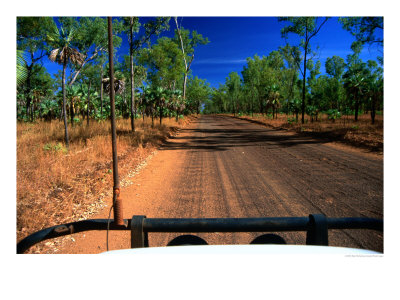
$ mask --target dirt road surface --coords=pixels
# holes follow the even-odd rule
[[[279,131],[246,121],[222,116],[201,116],[188,127],[180,131],[178,135],[168,140],[153,156],[139,174],[130,179],[134,183],[120,190],[124,205],[124,218],[129,219],[133,214],[156,218],[272,217],[307,216],[312,213],[322,213],[329,217],[364,217],[383,218],[383,157],[354,149],[284,131]],[[368,230],[331,230],[329,237],[329,245],[362,248],[383,251],[383,234]],[[106,251],[106,231],[93,231],[73,235],[57,253],[98,253]],[[203,238],[210,244],[247,244],[259,234],[255,233],[200,233],[199,236]],[[110,231],[109,250],[130,248],[130,231],[122,232]],[[149,246],[165,246],[171,239],[180,234],[149,233]],[[305,244],[305,233],[279,233],[290,244]],[[93,218],[108,218],[108,209],[106,209]]]

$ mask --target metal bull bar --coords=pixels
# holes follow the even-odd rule
[[[131,247],[135,248],[148,247],[148,232],[170,233],[217,232],[272,232],[295,231],[307,231],[306,245],[323,245],[328,246],[328,229],[368,229],[372,230],[383,231],[383,220],[370,218],[328,218],[324,215],[320,214],[312,214],[308,217],[282,217],[260,218],[147,218],[144,216],[133,216],[132,219],[124,219],[124,225],[118,225],[106,219],[96,219],[74,222],[47,228],[34,233],[26,237],[17,244],[17,254],[23,253],[35,244],[48,239],[59,237],[85,231],[98,230],[131,230]]]

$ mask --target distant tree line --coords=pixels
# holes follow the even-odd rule
[[[321,62],[315,58],[316,54],[311,47],[311,39],[317,35],[323,25],[327,22],[329,18],[301,17],[280,18],[279,21],[289,23],[282,31],[282,36],[286,38],[289,33],[298,35],[301,39],[300,45],[293,45],[287,44],[263,57],[256,56],[247,58],[247,62],[240,75],[236,72],[231,72],[224,83],[212,90],[211,98],[205,104],[204,113],[216,113],[251,114],[255,113],[270,114],[272,118],[277,118],[277,112],[296,115],[296,121],[301,120],[304,124],[304,114],[309,115],[311,121],[317,120],[320,113],[325,113],[334,121],[344,115],[353,115],[356,122],[360,112],[371,113],[371,122],[374,123],[376,112],[383,110],[383,57],[378,57],[377,61],[371,60],[364,62],[359,56],[364,45],[376,44],[383,50],[383,39],[376,34],[377,29],[383,29],[383,18],[376,17],[338,18],[344,29],[349,31],[356,39],[351,46],[352,53],[345,58],[336,55],[326,59],[325,65],[326,75],[320,75]]]

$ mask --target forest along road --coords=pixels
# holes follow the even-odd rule
[[[281,130],[272,129],[246,121],[222,116],[201,116],[176,136],[170,139],[162,146],[139,174],[131,179],[134,184],[121,190],[121,195],[124,202],[124,218],[129,219],[134,215],[145,215],[150,218],[188,218],[303,217],[312,214],[324,214],[328,217],[362,217],[383,218],[383,157],[360,150],[343,146]],[[334,246],[362,248],[383,251],[383,233],[367,230],[329,230],[329,245]],[[106,232],[87,232],[74,235],[74,242],[69,242],[58,252],[65,253],[97,253],[106,251]],[[198,233],[210,244],[249,244],[259,233]],[[125,248],[130,248],[130,232],[111,231],[109,239],[110,250]],[[164,246],[179,233],[149,233],[149,246]],[[290,244],[305,244],[306,232],[279,233]],[[93,218],[108,218],[108,209],[105,210]]]

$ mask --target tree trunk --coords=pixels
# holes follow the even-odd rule
[[[63,68],[62,79],[62,83],[63,101],[63,113],[65,132],[65,140],[66,148],[69,149],[69,140],[67,122],[66,103],[66,97],[65,80],[66,68],[67,62],[65,57],[64,59]]]
[[[177,30],[181,45],[181,49],[183,56],[184,63],[185,69],[183,85],[183,98],[185,101],[186,93],[186,89],[187,75],[190,68],[190,65],[189,68],[186,60],[185,51],[181,34],[180,27],[179,29],[177,18],[175,18],[175,22],[176,24]],[[192,59],[193,61],[193,57],[192,55]]]
[[[74,109],[73,100],[71,97],[70,110],[70,121],[72,126],[74,126]]]
[[[160,106],[159,110],[160,116],[160,125],[162,125],[163,110],[161,103]]]
[[[359,104],[358,96],[355,100],[355,122],[359,121],[358,120],[358,116]]]
[[[305,100],[306,82],[306,65],[307,59],[306,61],[307,53],[307,49],[308,45],[306,42],[305,46],[304,63],[303,81],[302,92],[302,124],[304,124],[305,105]]]
[[[374,124],[375,123],[376,107],[375,109],[376,103],[376,99],[374,94],[371,100],[371,124]]]
[[[25,92],[26,98],[26,118],[29,119],[30,119],[30,112],[32,99],[31,94],[31,78],[32,68],[32,64],[29,66],[27,66],[27,83]]]
[[[87,104],[87,126],[89,126],[89,118],[90,108],[89,110],[90,104],[90,94],[91,82],[89,79],[88,96],[87,94],[88,99]]]
[[[103,64],[101,64],[101,72],[100,76],[101,74],[100,83],[101,81],[100,88],[100,93],[101,107],[100,114],[102,118],[103,114],[103,80],[102,82],[103,76]]]
[[[187,78],[187,74],[186,71],[184,75],[183,90],[183,98],[185,101],[186,97],[186,90]]]
[[[131,86],[131,128],[132,132],[135,132],[135,126],[134,122],[135,116],[135,95],[134,76],[133,56],[133,17],[130,17],[130,66]]]

